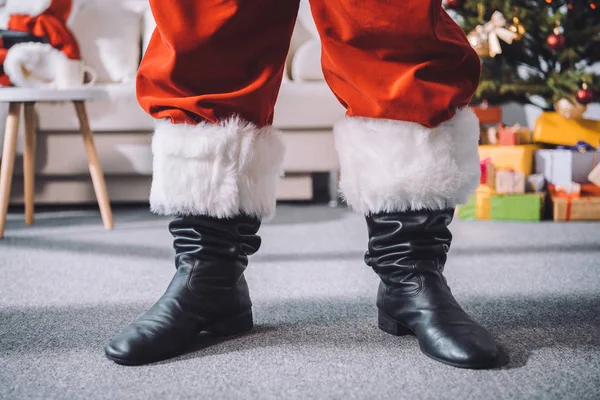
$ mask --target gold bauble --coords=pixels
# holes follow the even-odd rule
[[[479,57],[484,58],[490,57],[489,40],[487,35],[484,31],[482,26],[480,25],[467,35],[468,41],[479,56]]]
[[[574,100],[570,100],[566,98],[562,98],[555,103],[555,110],[563,117],[569,119],[583,119],[583,114],[587,111],[587,106],[579,103]]]
[[[520,40],[525,34],[526,32],[525,26],[520,22],[519,18],[515,16],[512,20],[513,21],[512,23],[508,28],[510,31],[516,34],[516,37],[513,39],[516,41]]]

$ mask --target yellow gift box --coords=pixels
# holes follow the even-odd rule
[[[480,185],[476,191],[475,195],[476,213],[476,218],[479,220],[487,220],[491,219],[491,196],[496,193],[493,189],[485,185]]]
[[[480,159],[484,160],[491,157],[491,162],[496,169],[506,170],[510,170],[523,173],[527,176],[531,174],[532,172],[533,159],[535,151],[543,148],[539,145],[533,144],[524,144],[526,145],[506,146],[484,145],[479,146],[479,153]]]
[[[536,121],[533,133],[533,138],[535,142],[572,146],[576,145],[578,141],[583,141],[595,147],[600,143],[600,121],[595,120],[581,119],[578,120],[565,118],[554,112],[544,112]]]

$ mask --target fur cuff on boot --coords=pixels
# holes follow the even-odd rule
[[[366,215],[383,212],[398,212],[425,209],[439,210],[453,207],[466,201],[469,194],[478,187],[480,172],[478,151],[479,125],[477,118],[470,109],[462,109],[451,119],[434,128],[427,128],[417,123],[357,117],[347,117],[336,124],[334,131],[337,150],[340,156],[341,172],[340,186],[342,194],[351,208]]]
[[[154,159],[153,164],[153,180],[150,198],[152,212],[164,215],[206,215],[219,218],[233,217],[242,213],[266,219],[272,216],[275,210],[277,181],[282,174],[284,147],[280,133],[270,127],[259,128],[234,116],[218,124],[204,122],[197,125],[173,124],[165,120],[158,121],[152,143]]]

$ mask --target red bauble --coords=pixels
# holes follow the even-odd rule
[[[587,105],[588,104],[592,102],[594,98],[594,94],[593,91],[588,88],[582,88],[577,91],[576,96],[575,96],[577,101],[581,104]]]
[[[561,34],[555,34],[557,33],[550,35],[547,39],[547,44],[549,48],[556,51],[565,48],[566,44],[566,40],[564,36]]]
[[[450,9],[458,9],[463,7],[466,1],[467,0],[446,0],[446,7]]]

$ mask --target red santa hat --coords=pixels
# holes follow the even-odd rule
[[[7,50],[0,50],[0,62],[3,58],[3,71],[13,84],[17,86],[42,86],[51,85],[55,76],[55,68],[58,58],[80,59],[80,51],[76,40],[68,26],[74,14],[74,0],[7,0],[3,11],[4,17],[0,19],[0,28],[16,31],[29,33],[35,36],[47,38],[49,44],[32,42],[16,44]]]

